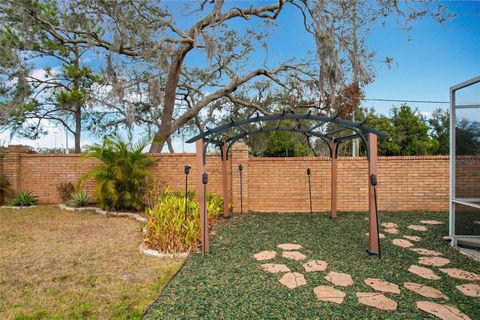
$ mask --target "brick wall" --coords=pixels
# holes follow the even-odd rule
[[[312,170],[311,181],[314,211],[330,211],[330,158],[252,158],[248,156],[248,148],[243,144],[234,145],[227,165],[233,205],[236,212],[240,212],[240,179],[239,164],[243,166],[242,178],[243,186],[243,210],[265,212],[309,212],[307,167]],[[379,157],[378,188],[379,210],[448,210],[449,166],[448,156],[429,156],[427,157]],[[60,199],[55,187],[62,182],[76,182],[88,169],[96,164],[95,160],[83,158],[79,155],[43,155],[27,153],[24,149],[18,146],[11,146],[4,149],[0,167],[2,174],[6,175],[15,191],[28,190],[37,195],[42,203],[58,203]],[[337,206],[339,211],[366,211],[368,207],[368,173],[367,160],[363,158],[338,158],[338,202]],[[174,189],[183,191],[185,180],[183,169],[185,165],[190,165],[192,170],[189,176],[189,189],[196,188],[196,160],[194,154],[163,154],[155,156],[156,162],[152,170],[154,177],[164,181]],[[207,172],[209,176],[208,190],[222,194],[221,160],[219,155],[207,155]],[[480,172],[480,161],[467,163],[469,168],[473,166]],[[91,181],[86,187],[93,198],[94,185]],[[457,188],[467,188],[457,181]]]

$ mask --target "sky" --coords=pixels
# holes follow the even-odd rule
[[[366,39],[367,48],[376,52],[374,63],[376,73],[375,80],[365,88],[364,107],[374,107],[377,112],[388,114],[391,107],[400,106],[401,102],[371,101],[367,99],[418,100],[449,102],[449,88],[456,84],[480,75],[480,1],[446,1],[441,3],[449,6],[449,11],[455,13],[456,17],[441,25],[429,17],[416,22],[410,31],[401,30],[394,22],[390,21],[384,27],[374,26]],[[303,57],[308,50],[315,50],[313,39],[301,29],[302,19],[296,10],[290,8],[279,17],[277,30],[271,38],[269,53],[269,65],[289,57]],[[0,134],[0,144],[26,144],[36,147],[64,147],[66,138],[63,128],[50,128],[50,132],[46,137],[33,141],[16,138],[10,141],[8,133]],[[408,103],[427,116],[436,108],[449,108],[448,103]],[[182,143],[181,138],[174,141],[176,152],[193,151],[193,146]],[[480,103],[473,98],[480,99],[480,85],[464,99],[471,103]],[[85,134],[82,144],[90,144],[99,140]],[[188,25],[192,20],[184,16],[179,16],[178,23]],[[174,9],[184,2],[170,1],[166,3]],[[393,58],[394,63],[389,67],[382,62],[387,57]],[[264,58],[264,52],[260,50],[256,58],[261,62]],[[235,3],[231,1],[230,5],[243,5],[242,1]],[[73,146],[73,137],[69,136],[69,144]],[[195,62],[194,54],[190,61]],[[269,3],[265,1],[258,3]]]

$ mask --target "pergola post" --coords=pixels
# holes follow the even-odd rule
[[[229,206],[230,200],[228,189],[228,182],[227,161],[227,145],[224,141],[221,146],[222,150],[222,169],[223,191],[223,199],[224,197],[223,204],[224,202],[223,214],[225,218],[229,218],[230,216],[230,210]]]
[[[377,136],[372,133],[368,133],[368,146],[369,152],[368,156],[369,188],[369,242],[367,250],[369,254],[374,255],[380,255],[379,247],[377,206],[376,201],[376,189],[378,169],[378,157]]]
[[[331,168],[331,219],[336,219],[337,217],[337,143],[335,139],[333,139],[332,142]]]
[[[209,254],[209,235],[208,218],[206,210],[206,189],[207,179],[205,168],[204,139],[202,138],[196,141],[196,149],[197,171],[197,195],[199,203],[200,239],[201,240],[202,252],[204,254]]]

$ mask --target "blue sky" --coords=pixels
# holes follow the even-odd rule
[[[374,27],[366,39],[367,46],[376,53],[375,67],[376,71],[375,81],[365,88],[365,98],[449,101],[449,88],[455,84],[480,75],[480,1],[449,1],[444,3],[458,16],[442,26],[429,17],[423,19],[415,23],[411,31],[400,30],[398,26],[391,22],[384,27]],[[314,50],[314,43],[310,36],[302,31],[300,15],[291,7],[278,19],[278,30],[271,38],[269,58],[270,63],[293,56],[299,58],[309,50]],[[40,140],[31,142],[16,138],[12,143],[27,143],[33,146],[54,146],[55,134],[52,133]],[[381,102],[365,101],[364,106],[373,107],[379,112],[387,114],[390,108],[401,104],[394,102]],[[427,115],[437,107],[449,108],[447,104],[409,103]],[[57,147],[65,143],[64,131],[60,128],[50,130],[57,133]],[[378,62],[388,56],[395,60],[390,69],[383,63]],[[181,16],[178,24],[187,24],[192,20]],[[176,149],[182,152],[181,141],[175,141]],[[94,138],[86,136],[85,143],[94,142]],[[263,54],[261,50],[256,58],[263,62]],[[170,1],[169,6],[178,7],[178,2]],[[472,96],[480,97],[479,87]],[[7,140],[6,135],[1,135],[0,140]],[[187,145],[186,150],[191,150]],[[70,144],[74,143],[70,138]]]

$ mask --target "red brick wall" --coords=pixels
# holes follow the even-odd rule
[[[307,168],[312,170],[311,180],[314,211],[330,211],[330,160],[326,158],[251,158],[245,145],[238,144],[233,147],[228,166],[228,172],[233,205],[236,212],[240,211],[240,176],[238,167],[241,163],[243,167],[243,211],[276,212],[309,212]],[[378,188],[379,210],[448,210],[449,166],[448,157],[442,156],[428,157],[379,157]],[[58,203],[60,199],[55,187],[62,182],[75,182],[96,162],[90,159],[84,160],[78,155],[47,155],[29,154],[16,147],[9,147],[4,150],[2,163],[0,167],[16,191],[28,190],[37,195],[42,203]],[[337,206],[339,211],[366,211],[368,207],[368,171],[366,158],[338,158],[338,202]],[[189,176],[189,189],[196,188],[196,162],[194,154],[162,154],[154,157],[157,161],[152,170],[153,176],[165,182],[174,189],[183,191],[185,178],[183,171],[184,165],[190,165],[192,170]],[[209,176],[208,190],[222,194],[221,160],[218,155],[207,155],[207,172]],[[93,197],[93,183],[86,186]]]
[[[312,202],[314,211],[330,211],[330,159],[323,158],[249,158],[249,208],[254,211],[303,212],[309,212],[308,178],[306,172],[311,167]],[[442,156],[434,157],[380,157],[378,165],[378,202],[379,210],[398,210],[402,211],[411,210],[448,210],[449,168],[448,157]],[[368,164],[366,158],[338,158],[338,174],[337,207],[339,211],[366,211],[368,207]]]

